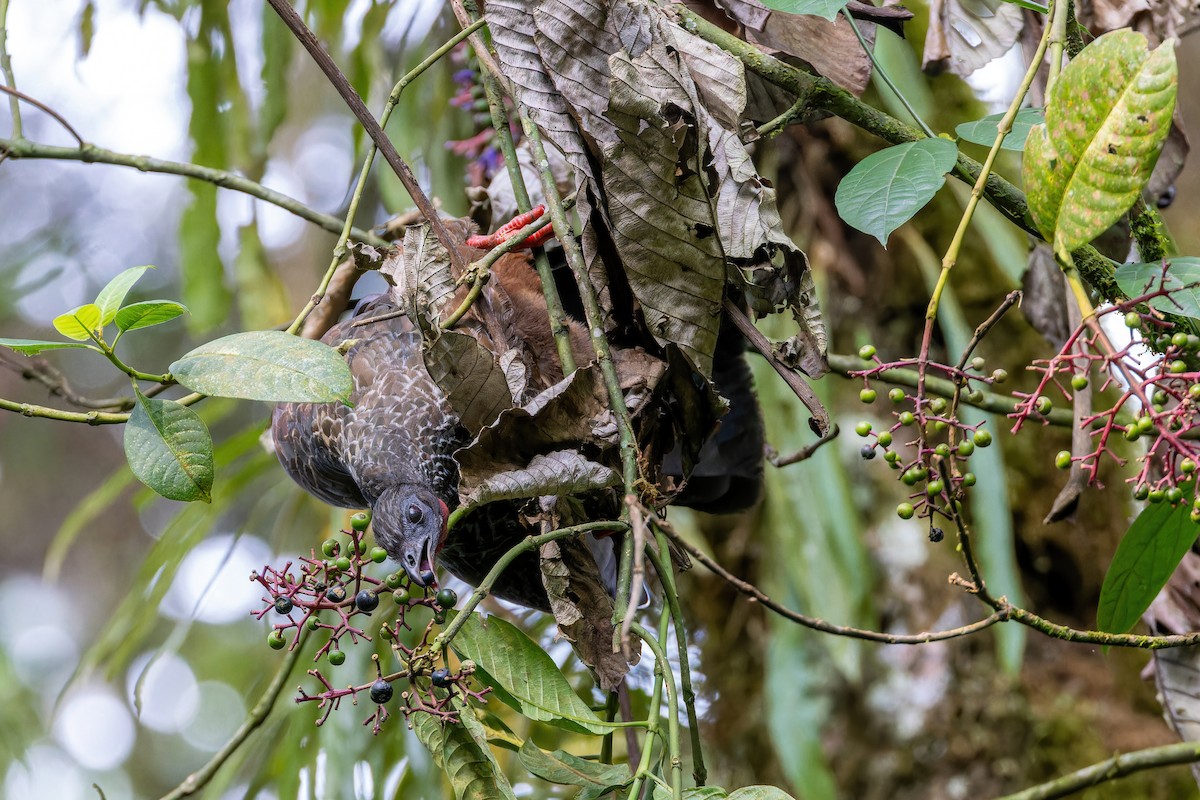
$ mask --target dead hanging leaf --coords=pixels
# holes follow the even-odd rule
[[[1097,35],[1122,28],[1129,27],[1147,36],[1151,47],[1155,47],[1167,38],[1180,36],[1200,15],[1200,6],[1190,0],[1082,0],[1077,4],[1076,13],[1078,21]]]
[[[665,18],[659,7],[633,0],[581,4],[567,0],[544,0],[518,6],[510,0],[489,4],[488,19],[496,38],[499,59],[513,79],[519,99],[536,111],[536,121],[547,137],[560,147],[587,187],[580,194],[580,216],[584,220],[583,249],[593,275],[602,263],[613,269],[605,253],[615,256],[650,333],[662,344],[674,341],[707,376],[710,372],[724,290],[726,258],[768,260],[779,247],[795,248],[782,232],[774,207],[774,192],[757,175],[737,134],[748,102],[745,75],[741,62],[696,38]],[[619,287],[609,284],[604,295],[611,315]]]
[[[1154,651],[1151,666],[1166,722],[1183,741],[1200,741],[1200,645]],[[1186,634],[1200,629],[1200,555],[1189,551],[1143,617],[1155,635]],[[1193,777],[1200,783],[1200,766],[1192,765]]]
[[[870,58],[862,48],[848,23],[839,16],[833,21],[816,16],[795,14],[767,9],[757,0],[716,0],[717,4],[725,9],[729,16],[746,27],[745,38],[752,43],[805,61],[819,74],[857,95],[861,95],[869,83],[871,72]],[[869,44],[874,42],[875,25],[869,22],[861,22],[858,27]]]
[[[930,22],[924,46],[923,69],[934,75],[947,69],[961,77],[968,76],[989,62],[1007,52],[1016,42],[1024,25],[1024,16],[1021,7],[1004,0],[930,0]]]
[[[592,670],[603,692],[613,691],[628,671],[631,663],[637,663],[641,654],[635,652],[629,661],[613,646],[615,631],[612,621],[613,602],[601,579],[595,560],[587,545],[578,540],[566,539],[544,544],[540,550],[543,581],[559,630],[572,644],[582,659]]]
[[[576,496],[618,485],[622,480],[615,470],[590,461],[576,451],[558,451],[544,455],[535,455],[523,469],[497,473],[480,483],[464,500],[467,505],[481,505],[501,500],[512,500],[548,495]]]
[[[424,362],[430,376],[443,392],[464,428],[474,435],[485,426],[493,422],[502,411],[512,407],[513,402],[505,372],[496,361],[493,353],[481,345],[477,338],[469,334],[451,330],[438,332],[433,340],[426,339],[423,351]]]

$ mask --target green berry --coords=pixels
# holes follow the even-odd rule
[[[1186,333],[1182,332],[1177,332],[1171,336],[1171,344],[1177,348],[1186,348],[1188,341],[1188,337]]]
[[[859,400],[865,404],[873,404],[877,398],[877,392],[873,389],[867,388],[860,391]]]
[[[992,442],[992,435],[987,429],[981,429],[974,432],[972,440],[975,446],[985,448],[989,446]]]
[[[1127,441],[1136,441],[1140,436],[1140,430],[1136,421],[1125,429],[1123,436]]]
[[[901,481],[908,486],[914,486],[919,480],[915,469],[911,469],[904,472],[901,476]]]
[[[1141,324],[1141,316],[1135,311],[1128,311],[1124,318],[1125,325],[1129,328],[1138,328]]]
[[[1071,451],[1063,450],[1057,453],[1055,459],[1055,464],[1058,469],[1065,470],[1070,468],[1072,461]]]
[[[895,464],[899,460],[900,456],[898,452],[894,451],[887,451],[884,456],[885,461],[891,464]]]
[[[1166,492],[1161,489],[1151,489],[1148,498],[1151,503],[1160,503],[1166,498]]]
[[[306,622],[306,627],[311,631],[316,631],[320,626],[320,622],[319,618],[315,615],[310,616]]]
[[[946,443],[939,443],[935,448],[935,453],[940,456],[944,458],[949,456],[951,451],[949,445]]]
[[[1193,400],[1200,400],[1200,384],[1193,384],[1189,386],[1188,393],[1189,397]]]
[[[340,556],[334,563],[338,570],[344,572],[350,570],[352,563],[350,559],[345,556]]]
[[[906,397],[906,394],[903,389],[897,388],[892,388],[888,393],[889,400],[893,403],[900,403],[904,401]]]
[[[1173,505],[1178,504],[1183,498],[1183,490],[1176,486],[1169,488],[1166,492],[1166,500]]]
[[[934,397],[930,402],[929,406],[932,413],[936,415],[942,414],[947,408],[947,402],[944,398],[938,397]]]
[[[381,638],[386,639],[392,639],[395,635],[392,630],[389,626],[385,624],[380,627],[379,634]]]
[[[944,485],[941,480],[933,480],[928,483],[926,487],[926,494],[930,497],[935,497],[943,491]]]
[[[396,604],[401,605],[408,603],[410,599],[410,592],[406,589],[398,589],[392,593],[393,600]]]
[[[1134,491],[1134,498],[1140,501],[1144,501],[1148,498],[1150,490],[1149,486],[1145,484],[1139,484]]]
[[[346,661],[346,654],[340,650],[333,650],[328,653],[328,659],[329,663],[335,666],[340,666]]]
[[[379,679],[374,682],[371,687],[369,692],[372,702],[379,704],[387,703],[393,697],[393,688],[391,684],[386,681]]]
[[[1079,391],[1086,389],[1089,384],[1088,378],[1084,375],[1078,374],[1071,378],[1071,385],[1074,390]]]
[[[270,648],[276,650],[282,649],[286,644],[283,631],[279,629],[273,629],[269,634],[267,638],[267,642]]]
[[[404,579],[399,573],[390,573],[384,578],[384,583],[387,588],[393,590],[398,589],[403,585]]]
[[[896,513],[901,519],[908,520],[914,516],[915,510],[912,504],[905,502],[901,502],[896,508]]]
[[[871,361],[876,355],[876,348],[870,344],[865,344],[859,348],[858,354],[861,359]]]
[[[1149,433],[1154,427],[1154,419],[1149,415],[1145,415],[1138,418],[1137,423],[1137,427],[1140,433]]]
[[[962,479],[962,485],[966,487],[971,487],[975,485],[977,481],[976,474],[969,472],[963,474]]]
[[[387,551],[380,547],[375,547],[371,549],[370,554],[371,561],[375,563],[382,563],[387,560]]]
[[[437,593],[436,598],[437,605],[445,609],[454,608],[459,600],[457,594],[453,589],[447,588],[443,588]]]
[[[1188,334],[1187,340],[1186,349],[1193,351],[1200,350],[1200,336],[1193,334]]]
[[[864,437],[870,434],[872,427],[871,423],[867,421],[859,421],[855,427],[855,431],[860,437]]]
[[[1196,464],[1191,458],[1185,458],[1180,464],[1180,471],[1184,474],[1192,474],[1196,469]]]
[[[967,401],[972,404],[977,405],[982,404],[985,398],[983,392],[977,389],[968,392],[966,396]]]
[[[366,541],[360,538],[355,544],[355,547],[357,554],[361,555],[367,552],[367,546]]]
[[[366,531],[371,521],[371,514],[364,512],[358,512],[351,516],[351,525],[353,530],[359,532]]]
[[[1002,384],[1006,382],[1009,376],[1006,370],[1002,369],[997,369],[993,371],[991,378],[994,384]]]
[[[1193,523],[1200,523],[1200,509],[1193,509],[1190,514],[1190,518]]]
[[[1178,359],[1171,362],[1168,366],[1168,371],[1173,374],[1179,374],[1187,371],[1187,363]]]
[[[1044,416],[1050,413],[1053,407],[1053,404],[1050,398],[1041,395],[1035,402],[1035,408],[1038,413]]]
[[[441,625],[445,624],[447,617],[444,611],[439,610],[435,612],[433,616],[433,620],[435,624]]]
[[[1163,406],[1167,401],[1167,395],[1165,391],[1159,390],[1152,395],[1151,402],[1157,406]]]
[[[975,445],[971,440],[965,440],[960,442],[957,448],[958,455],[965,458],[969,457],[974,453]]]
[[[936,434],[942,432],[946,430],[948,426],[946,422],[941,420],[933,422],[932,429]]]
[[[340,551],[340,544],[335,538],[329,538],[324,541],[321,546],[321,549],[324,555],[328,558],[334,558]]]
[[[986,364],[984,358],[977,356],[971,359],[970,368],[980,373],[984,368]]]
[[[904,411],[899,414],[898,417],[899,422],[904,426],[911,426],[915,421],[915,416],[912,412]]]
[[[917,467],[914,471],[916,477],[918,481],[923,481],[928,478],[929,472],[927,468],[923,467]]]
[[[892,443],[893,439],[892,434],[886,430],[878,434],[877,439],[878,444],[883,447],[887,447]]]

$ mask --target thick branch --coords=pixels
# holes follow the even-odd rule
[[[1200,742],[1182,742],[1119,755],[1046,783],[1006,796],[999,800],[1049,800],[1066,796],[1107,781],[1123,777],[1142,770],[1174,765],[1188,764],[1200,761]]]

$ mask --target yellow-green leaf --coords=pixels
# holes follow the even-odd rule
[[[101,326],[111,323],[116,316],[128,292],[146,271],[155,267],[147,265],[127,269],[116,276],[101,290],[94,303],[101,309]]]
[[[1064,70],[1049,92],[1045,124],[1031,130],[1026,146],[1023,174],[1031,214],[1039,229],[1061,257],[1102,233],[1128,210],[1148,180],[1169,130],[1176,99],[1178,78],[1173,37],[1151,52],[1143,35],[1127,29],[1106,33],[1082,51]]]
[[[346,361],[335,349],[321,342],[290,335],[281,331],[255,331],[223,337],[196,348],[171,365],[170,371],[179,383],[194,391],[209,395],[275,402],[348,402],[353,388],[353,379]]]
[[[53,325],[58,332],[71,339],[78,341],[87,341],[102,328],[102,312],[100,307],[95,304],[88,304],[76,308],[57,317],[53,320]]]

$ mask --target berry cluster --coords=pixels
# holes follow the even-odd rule
[[[967,462],[977,447],[989,447],[993,440],[992,433],[978,425],[966,425],[957,418],[957,406],[960,396],[977,402],[982,399],[982,387],[1003,383],[1009,377],[1002,368],[984,375],[985,361],[977,357],[958,367],[929,362],[923,365],[925,373],[951,382],[954,390],[951,399],[919,393],[911,394],[898,387],[888,390],[887,397],[893,407],[894,424],[877,432],[869,421],[860,421],[855,428],[857,435],[871,440],[859,451],[864,459],[873,460],[879,453],[904,484],[914,490],[896,509],[897,515],[906,520],[917,516],[930,519],[930,539],[940,540],[943,532],[932,524],[936,516],[949,517],[948,509],[977,481],[975,475],[966,469]],[[917,359],[883,363],[873,345],[864,345],[859,351],[859,357],[873,364],[871,368],[851,373],[865,382],[858,398],[865,404],[874,404],[879,397],[871,382],[890,370],[923,367]]]
[[[1146,443],[1138,472],[1129,478],[1136,499],[1178,504],[1191,492],[1200,453],[1200,444],[1194,436],[1200,427],[1200,371],[1197,367],[1200,350],[1200,336],[1175,329],[1157,314],[1140,312],[1134,309],[1153,294],[1102,311],[1097,316],[1119,315],[1130,329],[1159,331],[1148,342],[1154,349],[1153,357],[1139,359],[1132,351],[1141,344],[1136,338],[1124,347],[1115,347],[1099,324],[1081,325],[1053,358],[1035,361],[1031,368],[1041,375],[1034,393],[1013,393],[1020,401],[1012,416],[1014,433],[1041,410],[1052,406],[1049,394],[1056,393],[1070,401],[1074,393],[1088,388],[1091,375],[1102,376],[1099,391],[1117,389],[1117,399],[1102,411],[1083,417],[1079,423],[1090,432],[1094,444],[1088,452],[1074,455],[1065,451],[1058,453],[1055,464],[1064,470],[1077,463],[1092,484],[1099,484],[1098,473],[1104,456],[1123,466],[1126,462],[1113,448],[1115,438]],[[1193,501],[1192,521],[1200,522],[1200,499]]]
[[[377,734],[389,716],[387,705],[394,697],[393,682],[406,679],[410,687],[401,692],[402,712],[406,718],[417,712],[428,713],[446,721],[457,721],[458,712],[451,703],[454,693],[478,700],[489,690],[475,691],[468,685],[475,666],[467,660],[453,673],[445,664],[445,654],[431,650],[430,643],[435,628],[446,623],[446,612],[458,603],[457,593],[445,587],[430,597],[425,590],[415,596],[407,577],[393,572],[381,580],[366,573],[372,566],[386,562],[387,554],[381,547],[367,548],[365,536],[371,518],[363,512],[352,516],[351,530],[342,532],[348,539],[332,537],[321,544],[322,559],[315,551],[278,569],[269,566],[249,576],[266,590],[263,607],[250,613],[260,619],[272,614],[276,619],[266,641],[272,649],[297,648],[304,633],[326,636],[313,661],[325,659],[332,668],[346,663],[345,643],[372,642],[367,620],[380,606],[382,594],[388,596],[394,606],[394,618],[382,622],[376,634],[389,643],[401,669],[385,675],[376,653],[372,655],[375,679],[338,690],[319,668],[307,672],[325,687],[314,695],[301,690],[296,702],[316,702],[323,713],[316,724],[321,725],[347,696],[357,705],[359,693],[366,692],[376,709],[364,722]],[[416,632],[410,621],[412,612],[422,608],[433,610],[432,616],[411,648],[402,641],[403,631]]]

